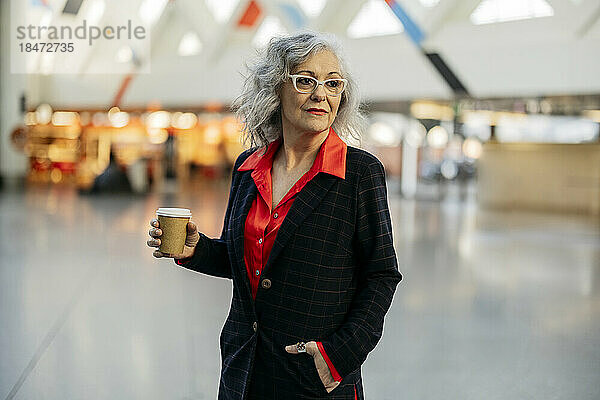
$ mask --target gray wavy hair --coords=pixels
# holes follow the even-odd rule
[[[361,109],[358,88],[355,82],[350,75],[338,41],[331,35],[308,31],[296,34],[271,39],[266,49],[260,52],[254,61],[246,65],[248,71],[241,95],[235,99],[232,107],[243,124],[242,136],[244,145],[251,147],[266,145],[282,135],[281,110],[280,99],[277,92],[294,68],[305,61],[314,54],[323,50],[329,50],[337,56],[340,66],[342,76],[348,80],[346,87],[342,95],[337,115],[332,126],[339,137],[346,141],[350,140],[359,143],[364,121],[364,117]]]

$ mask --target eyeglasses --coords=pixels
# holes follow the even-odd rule
[[[341,78],[337,78],[320,81],[313,77],[304,75],[288,75],[292,80],[295,90],[300,93],[311,94],[317,90],[318,86],[322,84],[327,94],[333,96],[339,96],[344,90],[348,80]]]

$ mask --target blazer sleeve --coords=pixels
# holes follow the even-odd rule
[[[210,238],[199,231],[200,238],[193,255],[189,258],[185,259],[175,260],[175,263],[181,266],[194,271],[217,277],[232,279],[232,272],[228,252],[226,237],[226,231],[229,221],[232,209],[232,205],[238,186],[239,180],[237,170],[249,153],[248,149],[238,157],[233,168],[228,203],[224,218],[224,222],[220,238]]]
[[[388,207],[384,168],[380,161],[376,160],[367,167],[360,180],[357,193],[357,215],[355,233],[355,243],[359,265],[358,288],[345,321],[339,329],[322,341],[322,346],[336,370],[342,378],[359,368],[366,359],[368,353],[372,351],[382,336],[384,317],[390,307],[395,290],[402,277],[399,271],[393,243],[391,218]]]

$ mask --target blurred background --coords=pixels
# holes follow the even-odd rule
[[[273,37],[307,28],[336,34],[359,86],[368,120],[360,143],[350,143],[373,153],[385,164],[396,251],[403,278],[386,321],[384,337],[362,367],[367,399],[600,399],[600,203],[600,2],[589,0],[2,0],[0,10],[1,50],[0,79],[0,399],[216,399],[220,362],[218,337],[231,301],[231,282],[187,271],[168,260],[155,260],[146,244],[149,222],[158,207],[189,207],[201,231],[212,237],[220,235],[233,162],[241,151],[240,124],[229,108],[243,85],[244,65]],[[129,18],[147,27],[148,46],[96,44],[79,49],[73,61],[60,63],[61,54],[28,49],[25,75],[17,53],[15,23],[25,19],[36,27],[118,24]],[[47,30],[36,41],[51,41]]]

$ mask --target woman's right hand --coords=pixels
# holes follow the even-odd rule
[[[195,222],[189,221],[187,225],[187,234],[183,253],[174,255],[175,254],[169,254],[163,253],[158,249],[153,252],[153,257],[160,258],[165,257],[177,259],[182,259],[190,257],[194,254],[195,248],[198,243],[200,237]],[[147,242],[147,246],[158,248],[161,243],[162,230],[160,228],[159,221],[156,219],[152,219],[150,223],[151,228],[149,231],[150,238]]]

